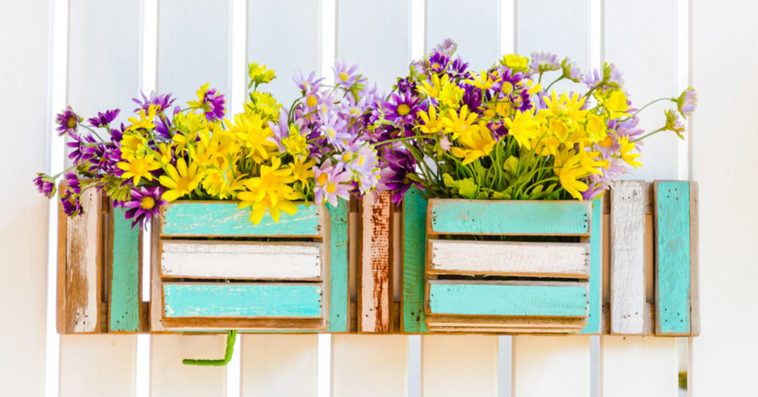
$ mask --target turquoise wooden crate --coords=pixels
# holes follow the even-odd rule
[[[595,333],[600,332],[601,297],[600,293],[602,222],[593,219],[602,220],[602,201],[497,201],[436,199],[426,200],[418,190],[410,190],[403,203],[403,298],[401,319],[404,332],[495,332],[499,333],[534,332],[565,333],[572,332]],[[506,241],[486,236],[511,236]],[[554,236],[574,236],[566,240]]]
[[[238,209],[236,202],[214,201],[177,201],[166,206],[153,223],[152,294],[151,327],[153,331],[177,331],[237,329],[259,331],[318,331],[347,332],[348,299],[347,294],[347,203],[341,200],[337,207],[298,204],[296,215],[283,214],[277,223],[267,215],[257,226],[249,222],[249,209]]]

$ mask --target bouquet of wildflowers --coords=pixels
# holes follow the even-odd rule
[[[425,58],[411,64],[409,75],[398,80],[391,94],[373,107],[369,118],[372,138],[380,152],[383,187],[393,193],[393,202],[399,203],[409,188],[416,186],[432,197],[478,199],[501,199],[528,200],[591,199],[599,196],[621,175],[640,165],[639,140],[663,131],[671,131],[682,137],[684,129],[680,116],[686,118],[694,111],[696,104],[695,92],[691,87],[676,98],[662,98],[656,101],[672,101],[673,108],[665,112],[665,125],[649,134],[637,127],[639,110],[632,106],[624,89],[621,74],[612,63],[584,76],[568,57],[560,60],[554,54],[534,53],[530,58],[517,55],[506,55],[495,65],[485,71],[471,71],[460,57],[454,57],[456,44],[447,39]],[[577,91],[557,93],[552,87],[558,80],[576,83]],[[542,85],[552,74],[553,82]]]
[[[240,208],[251,207],[250,220],[257,224],[268,211],[276,222],[282,213],[295,214],[298,201],[336,204],[339,198],[348,199],[351,194],[364,194],[374,189],[380,177],[374,147],[361,133],[365,127],[364,113],[368,104],[376,101],[375,92],[365,89],[365,80],[356,72],[356,68],[341,64],[335,68],[336,85],[327,86],[312,73],[308,77],[298,76],[294,78],[303,95],[288,108],[282,107],[270,93],[259,91],[259,87],[276,77],[273,71],[254,63],[249,66],[251,92],[242,112],[226,120],[224,96],[204,84],[197,93],[197,100],[188,102],[186,108],[175,106],[172,95],[153,95],[134,100],[137,104],[136,115],[119,127],[112,125],[121,110],[109,110],[85,121],[69,108],[58,116],[59,132],[69,137],[73,167],[63,173],[66,183],[60,199],[66,214],[72,216],[83,211],[78,198],[86,188],[102,189],[112,200],[113,206],[126,208],[126,217],[141,226],[166,203],[179,199],[208,200],[238,200]],[[56,177],[38,174],[35,182],[41,192],[49,197],[54,196]]]

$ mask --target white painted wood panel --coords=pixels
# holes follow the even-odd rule
[[[644,334],[646,297],[645,236],[645,214],[649,201],[648,183],[641,181],[620,181],[613,186],[611,193],[611,228],[610,232],[611,258],[610,292],[611,296],[611,334]]]
[[[259,0],[248,0],[247,54],[246,61],[264,64],[276,71],[277,78],[265,87],[283,104],[288,107],[300,94],[292,79],[293,75],[299,70],[307,76],[311,71],[320,72],[321,58],[321,34],[320,1],[308,0],[291,0],[281,1]],[[276,35],[276,39],[272,41],[272,35]],[[332,73],[330,69],[322,73]]]
[[[752,42],[758,31],[754,16],[758,14],[758,3],[738,1],[717,2],[692,0],[692,28],[693,83],[699,94],[699,108],[694,118],[692,176],[699,184],[699,213],[700,313],[702,328],[700,336],[693,338],[690,358],[694,365],[689,378],[695,397],[755,395],[756,358],[758,354],[755,332],[758,327],[758,311],[757,298],[758,268],[754,257],[758,232],[754,222],[758,217],[758,184],[753,183],[758,162],[753,150],[758,144],[758,127],[755,114],[738,104],[751,102],[758,88],[758,47]]]
[[[457,42],[458,46],[457,54],[462,56],[474,70],[481,70],[492,66],[504,54],[500,54],[499,25],[499,0],[471,0],[467,1],[447,0],[427,0],[426,29],[427,35],[425,52],[427,53],[446,38],[450,38]]]
[[[561,57],[569,56],[584,70],[590,65],[590,21],[589,0],[523,0],[517,2],[517,26],[518,32],[516,49],[519,54],[530,55],[533,51],[554,53]]]
[[[136,335],[62,335],[61,340],[60,382],[59,391],[59,397],[120,396],[129,397],[135,395],[136,353]],[[18,395],[28,395],[26,392]]]
[[[637,397],[641,396],[658,397],[670,397],[677,396],[678,381],[677,368],[676,338],[648,337],[639,337],[601,336],[601,353],[602,357],[601,382],[603,396],[624,397]]]
[[[160,93],[172,93],[178,98],[177,105],[184,107],[184,103],[191,99],[196,99],[196,92],[200,86],[206,83],[227,97],[227,104],[231,92],[229,66],[231,59],[230,49],[231,45],[230,35],[231,25],[231,0],[161,0],[159,4],[158,61],[157,87]]]
[[[403,335],[346,335],[334,334],[332,338],[332,396],[338,397],[359,395],[363,397],[382,396],[405,396],[407,392],[407,361],[408,337]]]
[[[604,2],[604,19],[605,23],[604,52],[605,61],[616,64],[623,73],[624,85],[630,99],[637,108],[656,98],[678,96],[677,22],[676,13],[677,1],[642,0],[633,2],[615,1]],[[678,175],[677,170],[678,157],[677,136],[670,132],[665,132],[644,141],[641,150],[643,167],[626,176],[629,179],[651,180],[656,179],[676,179]],[[640,114],[640,127],[650,131],[657,129],[664,124],[663,109],[670,108],[669,104],[655,104]]]
[[[242,396],[248,397],[257,396],[316,396],[318,376],[317,369],[318,335],[263,335],[247,334],[242,336],[242,348],[240,352],[242,360],[241,386]]]
[[[359,0],[339,0],[337,4],[337,60],[346,61],[349,65],[358,64],[360,71],[369,79],[370,87],[375,83],[381,92],[389,92],[397,77],[407,75],[410,58],[410,0],[367,1]]]
[[[513,337],[513,397],[520,397],[543,396],[582,397],[590,395],[590,336],[571,335],[567,336],[532,336],[522,335]]]
[[[429,251],[431,255],[430,269],[434,272],[492,275],[503,275],[547,277],[589,278],[589,243],[547,243],[439,240],[431,239],[429,243]]]
[[[153,335],[151,341],[151,380],[150,391],[152,396],[168,397],[173,396],[179,397],[224,396],[226,392],[226,368],[222,366],[198,366],[186,365],[182,364],[182,359],[218,359],[224,357],[226,345],[226,335]]]
[[[467,396],[495,396],[498,390],[498,336],[468,335],[422,335],[422,396],[428,397]]]
[[[258,279],[289,280],[317,280],[321,278],[321,243],[309,242],[224,242],[179,240],[161,240],[161,268],[163,277]]]

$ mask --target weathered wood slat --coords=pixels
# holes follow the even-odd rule
[[[214,283],[168,283],[163,284],[165,318],[186,317],[248,317],[293,318],[320,318],[322,314],[321,300],[322,288],[320,284],[283,284],[261,283],[230,284]]]
[[[590,239],[590,269],[589,292],[589,312],[586,327],[580,332],[584,334],[596,334],[600,333],[602,315],[603,293],[602,289],[604,276],[603,271],[602,257],[603,239],[607,238],[607,234],[603,226],[603,216],[605,204],[604,205],[605,198],[597,198],[592,201],[592,223]]]
[[[403,218],[402,231],[402,267],[403,271],[402,278],[402,315],[401,320],[403,331],[409,333],[426,332],[424,302],[425,298],[424,289],[424,269],[426,250],[426,231],[427,201],[418,189],[412,188],[407,192],[402,203]]]
[[[618,181],[611,189],[611,272],[610,276],[611,296],[611,334],[643,335],[644,325],[644,309],[646,300],[645,285],[646,276],[645,265],[645,214],[649,199],[648,183],[641,181]]]
[[[431,235],[438,234],[512,235],[574,235],[587,236],[590,232],[591,202],[585,201],[554,201],[550,202],[522,201],[506,201],[434,199],[429,201],[427,234]]]
[[[430,239],[428,249],[430,260],[427,270],[427,274],[453,274],[540,277],[554,277],[588,279],[590,275],[590,243],[550,243],[444,240]]]
[[[429,280],[428,285],[429,303],[426,314],[512,316],[583,317],[587,315],[588,293],[586,282],[554,282],[550,283],[528,282],[480,282]]]
[[[340,199],[337,207],[327,206],[328,216],[323,218],[328,219],[326,228],[330,231],[328,237],[325,241],[325,246],[329,247],[328,257],[330,265],[328,282],[325,287],[329,294],[328,308],[329,316],[328,328],[330,332],[346,332],[348,328],[348,312],[349,308],[348,279],[349,275],[348,268],[348,202]]]
[[[361,224],[360,292],[359,296],[358,327],[360,332],[375,332],[384,333],[389,332],[391,319],[390,312],[391,301],[390,280],[390,224],[391,205],[389,192],[382,192],[375,195],[370,194],[362,198],[360,218]]]
[[[322,242],[262,242],[210,240],[206,241],[192,240],[160,240],[161,256],[161,274],[163,278],[235,279],[280,280],[321,280]]]
[[[656,282],[656,335],[689,335],[691,329],[690,304],[691,282],[691,233],[690,216],[691,202],[689,181],[674,181],[668,182],[656,181],[654,186],[656,238],[655,260]]]
[[[65,292],[65,333],[93,333],[106,331],[106,325],[100,317],[105,317],[104,305],[101,306],[103,274],[102,269],[103,248],[102,239],[103,233],[102,196],[100,192],[95,189],[88,189],[81,194],[81,203],[84,213],[68,219],[67,224]]]
[[[238,209],[236,202],[228,201],[176,201],[165,206],[162,210],[162,220],[161,237],[186,237],[211,236],[216,237],[235,236],[280,237],[294,236],[309,238],[318,238],[322,237],[320,224],[322,208],[314,205],[298,204],[297,214],[290,216],[282,216],[277,224],[267,213],[258,225],[253,224],[249,219],[250,215],[250,208]]]
[[[566,318],[524,317],[494,318],[490,316],[467,316],[463,318],[459,316],[449,316],[429,315],[427,319],[427,324],[431,331],[454,332],[499,332],[510,333],[525,332],[532,333],[536,332],[563,333],[576,332],[582,329],[586,323],[586,318]]]
[[[690,284],[690,336],[696,336],[700,335],[701,327],[700,315],[699,284],[699,222],[699,209],[698,200],[699,196],[698,183],[694,181],[690,181],[690,258],[690,271],[691,275]]]
[[[137,332],[140,328],[141,313],[140,309],[141,301],[140,296],[141,284],[140,273],[142,265],[142,235],[139,227],[131,228],[131,221],[124,218],[125,212],[122,208],[113,208],[109,217],[109,238],[110,294],[108,302],[109,332]]]

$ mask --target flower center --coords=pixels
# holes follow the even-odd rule
[[[398,104],[397,111],[398,115],[403,116],[408,115],[410,112],[410,106],[407,104],[403,103],[399,105]]]
[[[72,116],[70,116],[67,120],[67,124],[68,128],[72,128],[76,127],[77,123],[76,117]]]
[[[324,186],[328,180],[328,175],[325,173],[323,173],[319,175],[318,180],[319,185]]]
[[[326,130],[327,135],[331,138],[334,139],[336,135],[334,128],[330,127],[329,126]]]
[[[435,62],[435,63],[432,64],[432,68],[435,69],[440,69],[441,67],[441,65],[440,64]]]
[[[147,196],[142,198],[140,205],[140,207],[146,210],[148,210],[152,209],[155,205],[155,201],[153,197]]]
[[[336,183],[332,182],[330,182],[326,185],[326,189],[327,193],[331,193],[335,192],[337,188]]]
[[[308,107],[313,108],[317,105],[318,101],[317,97],[314,95],[309,95],[306,102],[307,102]]]
[[[343,81],[348,81],[349,77],[349,76],[346,72],[342,72],[337,76]]]
[[[502,83],[501,89],[504,94],[508,95],[512,92],[514,87],[513,87],[512,83],[506,81]]]

